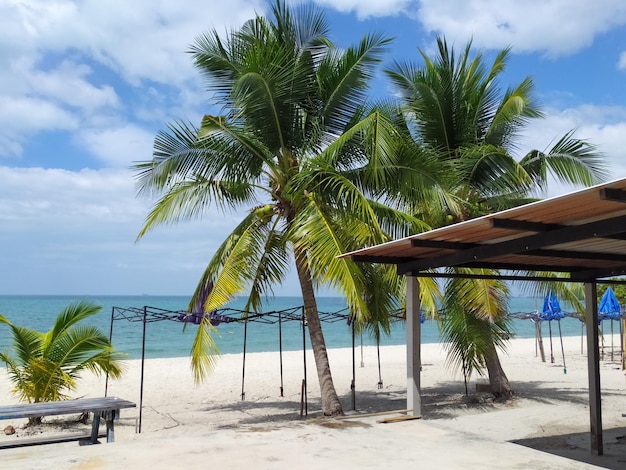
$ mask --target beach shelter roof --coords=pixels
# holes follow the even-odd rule
[[[602,428],[600,404],[600,382],[598,340],[598,309],[596,301],[596,283],[599,279],[626,274],[626,179],[622,179],[544,200],[345,254],[356,262],[371,262],[397,265],[397,273],[410,277],[495,277],[512,280],[549,280],[577,281],[585,283],[587,316],[587,330],[592,452],[602,454]],[[407,364],[409,390],[407,394],[407,408],[419,409],[419,340],[414,333],[420,330],[410,320],[410,308],[419,308],[418,288],[416,282],[409,282],[407,289],[407,357],[413,364]],[[440,267],[471,267],[505,270],[497,276],[476,276],[441,272]],[[561,277],[543,276],[540,272],[561,272]],[[523,271],[534,271],[540,274],[525,275]]]

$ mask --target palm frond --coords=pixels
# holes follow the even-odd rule
[[[490,197],[494,195],[509,194],[526,194],[534,182],[521,165],[501,147],[494,147],[486,145],[464,147],[458,150],[458,157],[455,161],[458,180],[457,187],[465,186],[469,197],[474,192],[483,197]]]
[[[446,285],[446,306],[449,302],[453,302],[464,310],[471,311],[478,319],[494,322],[504,317],[506,313],[507,304],[509,293],[508,287],[503,281],[490,279],[452,279]],[[475,274],[484,274],[482,275],[494,274],[494,270],[480,269],[457,268],[453,271],[460,273]]]
[[[207,180],[202,177],[196,177],[191,180],[179,183],[174,186],[158,200],[146,218],[145,223],[138,235],[137,240],[141,239],[145,234],[159,226],[165,224],[171,225],[188,220],[200,219],[211,206],[214,200],[220,209],[235,208],[240,204],[255,197],[253,189],[248,183],[232,183],[227,181]]]
[[[248,267],[251,272],[254,267],[253,275],[250,284],[248,299],[246,303],[245,310],[259,311],[262,303],[262,296],[267,296],[273,293],[273,286],[281,284],[285,274],[288,270],[289,260],[287,249],[287,241],[284,231],[281,227],[282,222],[279,217],[275,217],[271,223],[265,225],[257,233],[257,240],[258,250],[261,254],[257,260],[256,265]]]
[[[531,78],[527,77],[515,88],[511,88],[506,91],[495,113],[488,123],[486,134],[485,133],[484,143],[505,148],[509,151],[515,149],[515,140],[521,130],[530,120],[543,117],[538,105],[535,101],[533,93],[534,85]]]
[[[78,323],[98,313],[102,310],[102,306],[93,303],[88,301],[80,301],[63,308],[56,318],[52,329],[44,336],[43,355],[47,355],[56,340],[61,337]]]
[[[363,274],[355,263],[346,259],[339,259],[338,256],[348,251],[354,242],[354,237],[364,236],[355,234],[352,227],[341,226],[334,221],[325,210],[324,205],[311,194],[309,198],[309,204],[298,213],[290,231],[290,237],[296,247],[308,253],[308,262],[314,279],[321,283],[335,287],[345,295],[348,304],[353,312],[367,312],[367,307],[363,300],[364,284]]]
[[[569,184],[589,186],[607,179],[609,175],[607,165],[595,146],[583,140],[572,137],[575,130],[571,130],[561,137],[554,146],[545,153],[535,150],[530,152],[519,162],[535,180],[538,189],[544,189],[547,183],[547,174],[552,173],[559,182]]]
[[[391,39],[379,34],[372,34],[364,37],[357,47],[350,47],[344,51],[334,51],[326,55],[319,67],[317,75],[320,91],[320,98],[324,104],[320,114],[325,121],[331,134],[340,135],[346,130],[347,125],[364,101],[367,85],[373,74],[375,66],[380,63],[382,55],[391,41]]]
[[[475,371],[480,372],[485,364],[485,357],[491,353],[494,345],[504,348],[508,332],[506,312],[507,288],[503,282],[494,280],[480,280],[463,278],[453,279],[446,283],[444,300],[445,312],[441,322],[442,336],[447,345],[448,353],[447,361],[450,366],[462,368],[468,377]],[[486,274],[488,270],[473,270],[461,269],[460,272],[479,272]]]
[[[26,365],[31,357],[42,354],[43,348],[43,335],[35,330],[25,327],[21,327],[13,324],[0,313],[0,323],[6,324],[12,331],[13,347],[20,365]]]
[[[139,195],[151,196],[165,189],[169,186],[184,179],[189,174],[203,173],[204,158],[197,158],[202,156],[203,151],[196,146],[198,130],[194,125],[182,122],[168,124],[168,131],[159,131],[155,139],[153,157],[152,161],[136,163],[132,168],[135,172]]]
[[[198,328],[193,343],[191,353],[191,367],[195,382],[199,383],[214,369],[219,350],[213,336],[217,331],[207,318],[204,318]]]
[[[211,312],[223,306],[237,294],[252,286],[259,294],[267,291],[273,282],[282,280],[286,260],[285,243],[280,232],[276,227],[275,215],[271,204],[251,211],[226,239],[218,249],[209,263],[191,300],[190,306],[195,305],[199,297],[205,293],[206,286],[213,283],[204,305],[204,312]]]

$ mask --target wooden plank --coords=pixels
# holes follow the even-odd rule
[[[351,419],[355,419],[367,417],[371,417],[391,414],[402,413],[412,412],[412,409],[403,409],[399,410],[394,410],[378,412],[366,413],[358,413],[340,416],[335,417],[336,420]]]
[[[402,415],[404,416],[399,416],[387,418],[377,421],[379,423],[388,423],[401,422],[411,420],[420,419],[423,417],[420,415]]]
[[[103,397],[99,398],[88,398],[50,402],[34,403],[28,403],[0,406],[0,420],[19,418],[28,418],[32,417],[71,414],[79,414],[83,412],[90,412],[107,411],[125,408],[131,408],[136,407],[136,403],[114,397]]]
[[[91,436],[91,433],[72,434],[58,435],[36,438],[23,438],[25,439],[18,438],[3,442],[0,442],[0,450],[5,449],[39,445],[51,444],[69,442],[86,440],[90,440]],[[99,433],[98,438],[102,438],[106,437],[106,433]]]

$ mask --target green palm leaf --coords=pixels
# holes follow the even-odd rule
[[[78,324],[100,311],[101,307],[89,302],[84,301],[71,304],[62,310],[56,318],[53,327],[48,332],[42,333],[28,328],[15,326],[0,314],[0,321],[11,328],[13,335],[13,348],[16,354],[14,358],[7,352],[0,354],[0,360],[6,362],[10,378],[14,385],[13,391],[23,400],[30,402],[52,401],[69,398],[65,391],[75,390],[81,371],[88,370],[97,374],[104,372],[113,378],[119,378],[123,372],[120,362],[123,356],[115,351],[108,338],[98,328]]]
[[[519,162],[533,178],[537,187],[542,190],[547,186],[547,174],[552,173],[557,180],[563,183],[589,186],[605,180],[609,175],[606,164],[593,145],[583,140],[574,138],[574,131],[569,131],[557,141],[555,145],[545,153],[535,150],[531,151]]]

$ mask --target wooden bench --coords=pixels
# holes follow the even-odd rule
[[[106,432],[107,442],[114,442],[114,420],[119,414],[119,410],[123,408],[133,408],[137,406],[133,402],[113,397],[102,397],[100,398],[86,398],[71,400],[36,403],[26,403],[4,406],[0,406],[0,421],[8,419],[42,417],[56,415],[79,414],[86,412],[93,413],[92,429],[86,444],[98,444],[100,418],[104,418],[106,422]],[[52,438],[44,439],[35,440],[27,439],[16,445],[42,444],[46,443],[61,442],[62,440]]]

